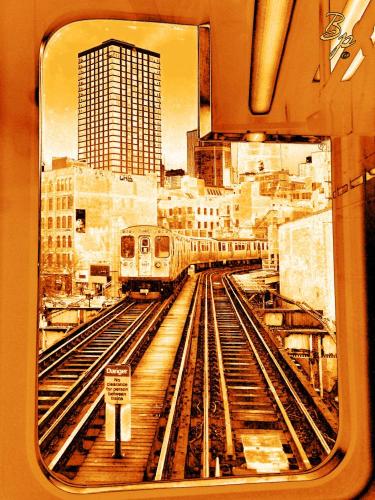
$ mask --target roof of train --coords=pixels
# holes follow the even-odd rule
[[[162,226],[153,225],[149,224],[150,225],[145,224],[143,225],[135,225],[124,228],[121,232],[125,232],[133,230],[159,230],[168,232],[172,233],[172,231],[168,228],[166,228]]]
[[[259,238],[251,237],[247,238],[241,237],[225,238],[211,237],[207,237],[189,236],[181,234],[170,229],[162,226],[150,225],[144,224],[146,225],[134,225],[123,229],[122,232],[125,232],[131,230],[151,229],[164,231],[180,237],[198,241],[212,240],[221,242],[238,241],[267,241],[267,238]]]

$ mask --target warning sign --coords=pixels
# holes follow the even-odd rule
[[[131,394],[130,393],[130,365],[108,365],[105,369],[105,379],[104,383],[105,397],[105,403],[126,405],[130,403]]]
[[[130,402],[131,398],[131,387],[130,383],[131,369],[129,365],[119,365],[108,365],[105,368],[104,378],[105,400],[106,404],[105,417],[105,431],[106,441],[115,441],[119,432],[121,441],[130,441],[131,437],[131,406]],[[116,405],[120,405],[117,410],[120,410],[120,414],[119,431],[116,433]]]

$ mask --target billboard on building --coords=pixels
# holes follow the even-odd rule
[[[76,209],[76,215],[75,224],[76,232],[81,233],[85,233],[86,225],[86,210],[84,209]]]

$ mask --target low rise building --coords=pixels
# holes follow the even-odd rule
[[[281,294],[303,304],[306,308],[315,310],[322,318],[330,333],[324,333],[317,335],[303,334],[303,330],[298,334],[286,341],[285,347],[296,349],[302,340],[310,345],[310,351],[313,347],[316,355],[310,358],[310,366],[312,373],[317,362],[321,390],[331,391],[337,382],[337,357],[335,335],[335,302],[332,215],[331,208],[303,218],[288,222],[279,226],[279,267],[280,289]]]
[[[138,224],[157,224],[157,182],[156,175],[143,176],[139,175],[125,175],[90,168],[83,162],[75,162],[66,158],[64,167],[64,159],[57,159],[52,162],[52,170],[42,172],[41,223],[41,289],[47,294],[62,290],[68,293],[89,288],[100,292],[107,282],[118,280],[120,238],[121,229]]]
[[[199,237],[220,237],[233,235],[232,221],[234,191],[230,189],[215,187],[205,187],[204,180],[188,176],[179,177],[179,185],[173,184],[174,188],[159,190],[158,211],[158,224],[188,236]]]
[[[324,316],[333,322],[335,318],[333,251],[332,220],[332,211],[329,209],[289,222],[280,225],[278,233],[279,247],[279,259],[280,293],[297,301],[304,302],[314,309],[323,311]]]

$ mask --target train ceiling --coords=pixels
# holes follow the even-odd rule
[[[299,135],[304,142],[309,137],[314,141],[314,136],[341,135],[355,131],[369,135],[374,131],[374,35],[375,3],[368,0],[329,1],[315,2],[300,0],[245,2],[247,7],[228,14],[229,21],[223,25],[214,17],[211,27],[212,99],[212,132],[226,131],[226,137],[245,140],[252,140],[253,133],[266,132],[266,140],[290,140],[294,142]],[[355,106],[360,113],[363,125],[354,124],[352,111]],[[337,35],[331,40],[321,39],[331,20],[336,22],[328,30],[332,36]],[[335,56],[330,59],[330,53],[337,45],[341,45]]]

